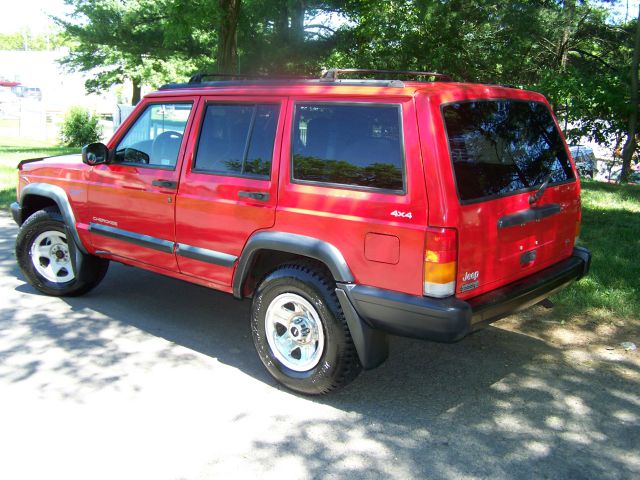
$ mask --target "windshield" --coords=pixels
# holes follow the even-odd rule
[[[565,147],[548,108],[543,103],[512,100],[482,100],[447,104],[442,109],[447,132],[451,157],[459,196],[463,203],[499,197],[537,188],[549,178],[549,185],[570,181],[574,177]]]

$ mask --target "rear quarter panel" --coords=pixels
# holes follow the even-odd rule
[[[287,113],[280,168],[279,197],[274,230],[310,236],[329,242],[341,251],[353,273],[357,283],[417,295],[422,295],[423,256],[427,211],[424,179],[413,97],[360,97],[356,99],[340,100],[319,96],[300,96],[290,98]],[[401,105],[402,111],[406,181],[406,193],[402,195],[372,190],[367,191],[325,186],[321,184],[299,184],[291,181],[291,147],[293,107],[296,101],[327,103],[387,103]],[[390,214],[396,210],[411,214],[411,218],[396,217]]]

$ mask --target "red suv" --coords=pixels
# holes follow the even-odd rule
[[[580,229],[580,188],[575,166],[547,101],[538,93],[491,85],[456,83],[441,75],[419,73],[436,81],[344,79],[333,69],[318,80],[253,80],[205,81],[198,75],[188,83],[167,85],[145,97],[107,145],[88,144],[79,155],[31,160],[19,164],[19,202],[12,205],[13,217],[20,226],[15,253],[22,272],[33,286],[49,295],[79,295],[96,286],[105,275],[110,259],[234,294],[237,299],[252,298],[251,330],[258,354],[270,374],[292,390],[319,395],[345,385],[363,369],[374,368],[387,358],[387,333],[451,343],[501,317],[541,301],[588,273],[591,254],[575,245]]]

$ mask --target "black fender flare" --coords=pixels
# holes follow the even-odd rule
[[[233,296],[242,300],[242,286],[248,276],[256,254],[261,250],[272,250],[290,253],[308,257],[318,260],[327,266],[336,282],[341,283],[353,283],[355,279],[342,254],[335,246],[325,241],[312,237],[296,234],[283,232],[263,231],[255,234],[249,238],[241,254],[233,279]]]
[[[261,250],[272,250],[291,253],[316,259],[326,265],[337,284],[336,293],[346,319],[360,361],[364,369],[372,369],[384,362],[388,355],[388,340],[386,334],[370,327],[357,313],[343,290],[354,283],[355,279],[342,254],[335,246],[328,242],[315,238],[302,235],[283,232],[263,231],[255,234],[248,240],[239,259],[233,280],[233,294],[237,299],[242,299],[242,286],[248,276],[256,254]]]
[[[75,243],[78,249],[83,253],[87,254],[88,252],[81,241],[77,229],[75,216],[66,193],[62,188],[56,185],[41,183],[32,183],[23,187],[20,194],[20,205],[24,208],[25,199],[30,196],[36,196],[48,198],[54,201],[60,211],[68,231]]]

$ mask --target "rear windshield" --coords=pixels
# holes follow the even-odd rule
[[[507,195],[539,186],[549,178],[549,184],[565,182],[574,178],[566,150],[548,108],[543,103],[511,100],[483,100],[447,104],[442,108],[459,197],[463,203]]]

